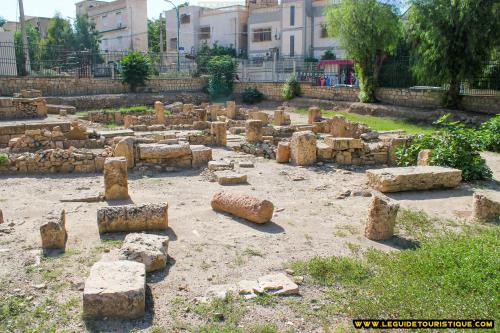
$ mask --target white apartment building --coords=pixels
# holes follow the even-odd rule
[[[148,50],[147,8],[147,0],[118,0],[110,2],[91,0],[85,0],[75,4],[77,15],[88,15],[96,24],[96,28],[102,35],[100,47],[101,51],[124,51],[129,50],[144,51]]]
[[[232,47],[240,53],[246,52],[247,44],[247,29],[248,11],[246,7],[241,5],[237,5],[219,8],[211,8],[196,6],[186,6],[179,9],[180,18],[179,41],[179,47],[180,53],[187,54],[194,54],[204,42],[211,46],[216,43],[221,46]],[[164,13],[166,22],[167,54],[173,54],[177,52],[177,17],[176,10],[172,9]]]
[[[280,56],[291,57],[314,57],[319,59],[326,50],[332,50],[338,58],[345,58],[345,52],[340,46],[337,39],[329,37],[323,24],[325,19],[324,11],[328,3],[333,3],[327,0],[282,0],[280,4],[267,8],[250,9],[248,21],[248,58],[271,58],[275,53]]]

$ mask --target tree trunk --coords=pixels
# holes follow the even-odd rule
[[[371,103],[376,102],[375,93],[375,86],[374,75],[373,71],[367,70],[367,66],[356,65],[356,69],[357,75],[359,79],[360,87],[360,92],[358,96],[361,102],[366,103]]]
[[[445,94],[443,104],[446,108],[455,109],[460,109],[461,107],[460,83],[460,80],[455,79],[451,79],[450,86],[448,90]]]

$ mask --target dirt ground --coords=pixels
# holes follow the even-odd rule
[[[99,237],[95,210],[109,203],[61,203],[60,199],[72,194],[103,191],[103,175],[77,175],[1,176],[0,181],[0,204],[5,220],[0,232],[0,295],[25,295],[35,307],[48,298],[55,298],[59,304],[67,304],[68,319],[57,327],[66,331],[105,331],[126,332],[132,330],[142,332],[152,331],[152,327],[163,327],[166,332],[184,332],[180,327],[203,325],[202,319],[188,309],[196,297],[203,296],[208,286],[258,278],[272,272],[283,272],[288,262],[319,256],[334,256],[352,255],[353,243],[363,249],[373,247],[391,252],[399,247],[393,242],[372,242],[363,237],[364,220],[370,197],[352,196],[338,200],[338,195],[346,190],[359,191],[366,189],[364,167],[341,167],[331,164],[305,168],[285,165],[224,149],[213,149],[214,159],[252,160],[256,167],[240,169],[248,175],[248,184],[228,187],[209,182],[196,170],[147,176],[136,173],[129,174],[129,191],[132,203],[169,202],[169,263],[164,271],[148,275],[149,297],[147,315],[142,321],[116,321],[108,320],[85,322],[80,318],[82,287],[92,264],[103,256],[113,256],[117,243],[108,239],[124,239],[122,234]],[[500,154],[488,153],[484,155],[494,172],[496,181],[475,185],[463,184],[458,189],[391,194],[404,207],[420,209],[437,216],[456,218],[472,210],[472,194],[475,188],[486,186],[497,192],[500,178]],[[310,300],[318,298],[322,290],[309,287],[301,287],[300,295],[271,307],[248,302],[241,324],[272,322],[281,329],[302,332],[323,332],[322,322],[305,317],[299,305],[312,306]],[[211,210],[210,203],[213,193],[221,188],[249,193],[272,201],[276,207],[272,222],[265,225],[257,225]],[[49,212],[66,208],[68,234],[67,253],[63,256],[41,260],[39,226]],[[347,319],[340,316],[329,319],[332,326]]]

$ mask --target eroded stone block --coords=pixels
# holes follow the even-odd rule
[[[163,203],[161,204],[151,204],[129,205],[102,207],[97,210],[97,221],[100,233],[111,232],[147,231],[148,230],[166,230],[168,227],[168,203]]]
[[[60,249],[64,251],[67,239],[66,222],[66,213],[63,209],[60,214],[53,212],[48,217],[48,221],[40,227],[40,231],[42,243],[42,247],[44,250],[55,249]]]
[[[373,194],[371,203],[369,207],[365,230],[365,237],[371,240],[386,240],[391,238],[394,233],[394,228],[399,207],[399,203],[396,202],[387,197],[380,194]]]
[[[129,198],[128,191],[128,178],[127,167],[128,165],[126,157],[110,157],[105,159],[104,166],[104,170],[105,196],[106,200],[121,200]]]
[[[166,265],[168,257],[168,245],[169,239],[167,236],[163,236],[151,234],[137,233],[127,234],[119,253],[120,259],[125,260],[129,260],[139,262],[144,264],[147,272],[151,272],[156,270],[163,269]]]
[[[316,138],[315,134],[311,131],[302,131],[293,133],[290,146],[290,155],[292,163],[299,165],[305,166],[310,165],[316,162]]]

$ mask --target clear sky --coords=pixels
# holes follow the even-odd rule
[[[75,8],[74,4],[81,0],[23,0],[25,15],[30,16],[52,17],[56,12],[60,12],[63,17],[75,17]],[[17,21],[17,17],[19,16],[18,5],[18,0],[0,0],[0,16],[2,16],[9,21]],[[163,0],[148,0],[148,18],[158,18],[161,12],[172,7],[172,6]],[[211,6],[222,6],[241,3],[243,1],[235,0],[193,0],[188,2],[193,5],[200,4]],[[174,4],[178,4],[186,2],[186,0],[173,0]]]

